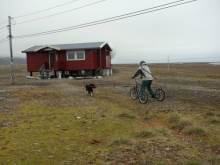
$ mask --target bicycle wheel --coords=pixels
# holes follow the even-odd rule
[[[136,100],[138,97],[138,93],[135,89],[135,87],[130,90],[130,95],[133,100]]]
[[[158,101],[163,101],[165,98],[165,92],[161,89],[157,89],[156,93],[155,94]]]
[[[142,90],[139,94],[139,101],[143,104],[147,103],[148,99],[147,93],[143,91]]]

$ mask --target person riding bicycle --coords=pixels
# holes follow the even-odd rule
[[[132,79],[136,77],[140,74],[141,74],[141,78],[143,78],[142,83],[140,90],[140,91],[144,91],[147,86],[147,89],[151,95],[153,97],[151,98],[156,98],[155,93],[151,87],[151,86],[153,79],[152,73],[151,73],[149,68],[144,60],[143,60],[141,61],[140,62],[140,66],[131,78]]]

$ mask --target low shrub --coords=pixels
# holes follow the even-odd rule
[[[208,156],[207,161],[208,162],[213,165],[219,165],[220,163],[220,155],[211,155],[213,156]]]
[[[171,129],[175,129],[180,128],[180,127],[179,123],[173,123],[169,126]]]
[[[147,113],[149,114],[145,115],[143,119],[146,120],[148,120],[152,118],[157,117],[157,114],[153,113]]]
[[[145,130],[141,130],[138,134],[137,137],[150,137],[155,136],[155,131],[151,129],[143,129]]]
[[[176,123],[176,122],[171,124],[170,127],[170,128],[174,129],[179,128],[183,128],[187,126],[191,126],[192,125],[192,121],[191,123],[190,119],[186,118],[183,118],[179,120],[180,121]]]
[[[180,120],[180,114],[176,113],[171,113],[173,114],[170,114],[168,118],[168,122],[172,123],[177,122],[181,121]]]
[[[191,126],[192,125],[192,121],[188,118],[185,117],[181,118],[181,115],[177,113],[175,113],[171,114],[168,118],[168,122],[169,122],[171,123],[170,128],[174,129],[179,128],[183,128],[187,126]]]
[[[220,123],[220,118],[214,117],[210,117],[207,121],[211,123],[216,124]]]
[[[202,165],[202,163],[198,162],[190,162],[186,164],[184,165]]]
[[[116,116],[121,117],[131,118],[135,118],[137,117],[130,112],[128,111],[123,110],[125,111],[122,111]]]
[[[162,127],[160,127],[155,130],[159,133],[160,133],[165,136],[168,135],[170,135],[170,131],[166,128]]]
[[[144,112],[148,115],[150,111],[151,110],[147,110]]]
[[[186,131],[188,135],[196,135],[205,134],[205,131],[202,127],[198,126],[192,126],[190,127],[186,130]]]
[[[214,112],[212,111],[208,111],[207,110],[206,115],[211,116],[215,115],[214,114]]]
[[[179,123],[179,127],[184,127],[193,125],[192,124],[192,123],[189,118],[183,118],[181,119],[180,119]]]
[[[118,137],[113,140],[113,144],[126,144],[131,141],[128,137],[124,136],[119,136],[121,137]]]

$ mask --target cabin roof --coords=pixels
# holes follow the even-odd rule
[[[32,46],[32,47],[22,51],[22,53],[32,52],[36,52],[42,49],[46,48],[50,48],[61,51],[62,50],[66,50],[83,49],[101,49],[104,45],[108,44],[108,43],[104,41],[102,42],[96,42],[84,43],[80,43],[64,44],[48,45],[38,45]],[[108,45],[111,50],[113,49]]]

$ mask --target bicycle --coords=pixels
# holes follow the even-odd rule
[[[148,96],[146,92],[144,91],[140,91],[140,85],[142,84],[138,83],[137,79],[141,78],[142,77],[138,77],[136,78],[135,79],[136,83],[134,87],[130,90],[130,95],[133,100],[137,100],[135,99],[139,98],[139,101],[143,104],[147,103],[148,99]],[[165,98],[165,92],[161,89],[163,88],[160,88],[156,90],[155,95],[156,99],[159,101],[163,101]]]

